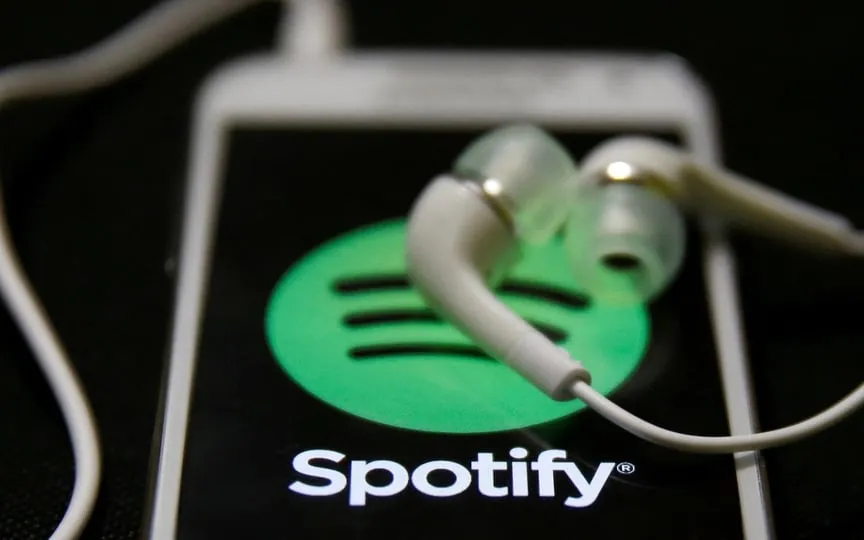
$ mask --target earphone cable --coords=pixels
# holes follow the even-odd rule
[[[89,518],[98,493],[101,469],[101,456],[96,424],[91,409],[76,373],[69,362],[66,354],[43,309],[30,285],[13,249],[5,215],[0,199],[0,291],[10,311],[14,316],[54,394],[65,420],[73,448],[75,465],[75,482],[72,496],[64,517],[52,536],[55,540],[70,540],[78,537]]]
[[[805,420],[779,429],[746,435],[732,436],[699,436],[675,432],[652,424],[636,416],[617,405],[595,390],[587,383],[580,381],[572,385],[572,393],[598,414],[627,431],[647,441],[677,450],[698,453],[730,453],[759,450],[788,444],[818,433],[848,417],[864,404],[864,384],[860,385],[845,397],[827,409]]]
[[[105,40],[79,53],[57,59],[38,61],[0,71],[0,106],[19,99],[62,95],[93,89],[112,82],[134,71],[175,47],[193,35],[260,0],[174,0],[157,6]],[[60,523],[51,536],[51,540],[74,540],[80,536],[91,514],[97,498],[101,473],[101,454],[96,423],[84,390],[53,327],[30,284],[14,250],[0,195],[0,292],[32,351],[58,402],[69,432],[75,461],[75,480],[69,504]]]

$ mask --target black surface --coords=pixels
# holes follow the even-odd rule
[[[84,97],[17,106],[0,116],[0,168],[4,181],[4,197],[22,259],[64,339],[90,394],[102,429],[106,455],[104,490],[88,538],[134,538],[140,522],[171,294],[163,266],[185,164],[189,111],[194,91],[205,74],[229,58],[270,46],[275,26],[275,6],[260,7],[203,36],[118,86]],[[715,89],[721,112],[728,164],[805,199],[839,211],[864,224],[860,153],[861,83],[857,73],[863,57],[857,18],[828,2],[796,8],[724,3],[720,8],[693,2],[684,8],[667,3],[545,5],[534,2],[505,7],[493,2],[401,2],[380,0],[353,5],[356,42],[363,46],[472,47],[554,49],[595,46],[671,50],[685,56]],[[813,260],[748,238],[736,238],[762,426],[777,427],[816,412],[853,388],[862,379],[864,347],[859,330],[864,291],[860,265]],[[4,313],[0,333],[0,539],[46,539],[62,513],[72,478],[71,458],[62,422],[49,392],[13,324]],[[780,539],[860,538],[864,526],[858,510],[864,498],[864,476],[859,457],[864,426],[860,416],[795,447],[766,453]],[[85,3],[0,3],[0,66],[68,52],[101,38],[140,12],[149,3],[91,0]]]

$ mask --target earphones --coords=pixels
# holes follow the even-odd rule
[[[705,163],[671,145],[648,138],[624,137],[609,140],[587,155],[580,170],[565,149],[550,134],[530,125],[513,125],[491,131],[473,142],[456,160],[451,173],[436,177],[422,192],[411,209],[406,240],[406,260],[409,277],[430,306],[468,336],[488,354],[511,367],[554,400],[581,399],[589,408],[638,437],[673,449],[701,453],[729,453],[757,450],[792,443],[836,424],[864,404],[864,383],[827,410],[803,421],[777,430],[741,436],[707,437],[676,433],[648,423],[623,409],[592,388],[590,374],[584,366],[500,302],[491,289],[519,259],[522,243],[545,243],[563,228],[568,260],[562,260],[597,301],[620,304],[650,302],[676,277],[684,257],[686,213],[716,216],[732,225],[805,246],[812,250],[845,255],[864,255],[864,237],[845,218],[793,199],[746,178]]]

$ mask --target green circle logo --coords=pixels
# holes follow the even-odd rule
[[[374,422],[418,431],[448,433],[482,433],[518,429],[545,423],[573,414],[585,406],[581,401],[557,402],[547,397],[507,366],[486,356],[462,333],[435,315],[407,280],[404,259],[405,222],[400,220],[380,223],[349,232],[318,247],[290,268],[275,287],[266,314],[266,337],[279,364],[296,383],[321,400],[345,412]],[[611,307],[590,305],[567,269],[563,243],[558,239],[544,246],[528,246],[521,261],[496,291],[503,302],[585,364],[592,374],[594,387],[605,394],[612,392],[636,370],[648,343],[648,315],[643,307]]]

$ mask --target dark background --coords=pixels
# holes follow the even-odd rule
[[[231,58],[270,47],[279,9],[270,4],[255,8],[201,36],[124,82],[86,96],[18,105],[0,114],[0,171],[13,232],[22,260],[65,342],[90,395],[102,432],[105,455],[104,489],[89,538],[135,538],[141,519],[172,287],[163,267],[185,169],[190,107],[197,87],[209,71]],[[598,3],[413,1],[381,0],[351,3],[355,45],[365,47],[573,49],[577,48],[666,49],[684,56],[713,88],[719,104],[728,165],[795,195],[846,214],[864,226],[859,124],[862,116],[860,70],[864,56],[857,16],[841,4],[722,3],[721,8],[700,2]],[[771,428],[801,419],[842,396],[862,380],[864,347],[859,330],[864,294],[860,263],[814,260],[749,238],[736,238],[762,427]],[[5,313],[0,317],[0,539],[46,539],[65,508],[72,478],[72,461],[64,426],[51,395],[18,332]],[[768,452],[769,473],[780,538],[835,538],[864,529],[861,515],[834,510],[864,499],[864,472],[859,460],[864,424],[859,416],[800,445],[800,453]],[[142,12],[151,2],[94,0],[72,2],[0,2],[0,66],[71,52],[98,40]],[[807,518],[784,522],[781,516],[803,516]],[[797,395],[812,393],[804,406]]]

